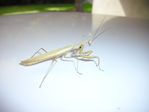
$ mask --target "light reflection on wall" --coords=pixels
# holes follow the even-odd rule
[[[101,0],[94,0],[93,3],[93,14],[100,14],[107,15],[122,16],[126,16],[125,13],[125,12],[121,4],[120,0],[103,0],[105,1]]]
[[[95,14],[111,15],[116,16],[122,16],[129,17],[138,18],[149,19],[149,12],[148,14],[149,6],[148,8],[149,1],[147,0],[94,0],[93,3],[93,8],[92,13]]]

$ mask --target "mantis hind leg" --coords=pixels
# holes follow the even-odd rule
[[[41,50],[45,52],[46,54],[47,52],[45,49],[41,48],[39,50],[34,53],[31,57],[33,57],[37,54],[42,54],[40,52]]]
[[[56,65],[57,60],[56,62],[56,60],[52,60],[51,64],[47,72],[44,77],[43,77],[39,86],[39,88],[41,88],[43,83],[47,77],[49,73],[52,69],[54,65],[54,61]]]

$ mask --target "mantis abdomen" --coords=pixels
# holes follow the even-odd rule
[[[67,46],[63,48],[57,49],[53,51],[49,52],[36,56],[30,58],[22,61],[21,62],[20,64],[25,66],[29,66],[40,63],[45,61],[50,60],[56,59],[66,54],[72,50],[73,48],[72,44],[71,46]]]

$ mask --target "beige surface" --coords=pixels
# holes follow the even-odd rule
[[[147,0],[94,0],[93,3],[93,12],[91,13],[96,14],[103,14],[107,15],[122,16],[133,17],[138,18],[142,18],[149,19],[149,9],[148,4],[149,6],[149,1]]]

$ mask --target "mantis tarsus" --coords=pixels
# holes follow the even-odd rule
[[[99,62],[100,63],[99,57],[98,56],[94,56],[90,55],[94,52],[92,50],[86,51],[84,51],[84,48],[86,44],[90,46],[94,40],[102,34],[105,30],[104,30],[98,34],[97,34],[99,29],[100,31],[101,29],[101,25],[96,31],[93,38],[90,38],[84,41],[74,45],[71,45],[61,48],[48,52],[45,49],[41,48],[36,52],[33,55],[33,56],[28,59],[21,61],[21,63],[20,64],[25,66],[29,66],[40,63],[45,61],[52,60],[50,68],[46,74],[43,78],[39,86],[39,88],[41,87],[44,81],[48,75],[52,68],[54,64],[55,63],[56,63],[59,58],[63,61],[70,61],[72,60],[67,60],[69,59],[67,58],[72,59],[70,58],[77,59],[77,62],[79,61],[78,60],[85,61],[91,61],[95,62],[96,66],[98,66],[100,70]],[[40,52],[40,50],[44,51],[46,53],[35,56],[36,54]],[[78,70],[78,65],[77,63],[77,67],[75,67],[76,72],[79,74],[81,74]],[[95,60],[93,59],[97,59],[97,63]]]

